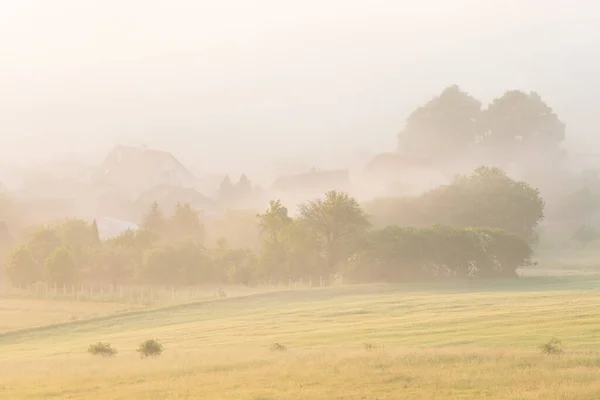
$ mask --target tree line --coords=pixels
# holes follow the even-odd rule
[[[233,283],[250,285],[259,282],[322,278],[327,281],[339,276],[354,282],[427,280],[447,277],[470,278],[514,277],[518,268],[530,264],[536,229],[543,216],[544,203],[537,190],[525,183],[513,180],[497,168],[481,167],[468,176],[457,176],[453,182],[413,198],[381,199],[362,205],[346,193],[330,190],[321,198],[302,203],[293,217],[280,201],[273,199],[265,211],[256,215],[254,221],[260,231],[261,245],[256,249],[230,246],[224,237],[209,246],[206,242],[206,224],[189,204],[178,204],[170,215],[165,215],[156,203],[146,212],[138,230],[130,230],[105,241],[100,239],[96,222],[71,219],[33,229],[10,251],[6,264],[7,274],[14,284],[25,285],[40,281],[61,285],[89,282],[112,284],[188,285]]]

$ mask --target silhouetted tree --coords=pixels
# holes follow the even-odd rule
[[[307,202],[299,206],[300,222],[304,227],[315,235],[321,247],[327,263],[327,273],[331,274],[336,272],[336,269],[340,262],[348,259],[358,247],[363,236],[370,224],[366,215],[356,200],[344,192],[330,191],[325,194],[325,198]]]
[[[164,232],[166,224],[166,220],[157,202],[153,202],[151,206],[149,211],[145,214],[141,222],[140,227],[142,228],[159,234]]]
[[[74,284],[78,279],[78,274],[79,270],[77,266],[74,258],[70,250],[65,246],[60,246],[54,250],[52,254],[45,260],[45,271],[46,281],[61,285],[66,284]]]
[[[416,156],[443,161],[449,159],[455,159],[466,150],[474,145],[478,134],[477,127],[477,121],[480,115],[481,103],[467,93],[460,90],[459,86],[453,85],[443,90],[441,94],[428,102],[411,113],[406,122],[405,127],[399,136],[398,152]]]

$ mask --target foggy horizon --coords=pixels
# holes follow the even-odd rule
[[[592,135],[598,100],[593,100],[589,86],[598,61],[589,58],[600,35],[600,28],[593,25],[600,14],[600,6],[584,0],[566,11],[567,1],[533,2],[495,1],[484,4],[469,0],[447,4],[440,0],[411,2],[309,1],[294,5],[265,0],[250,5],[239,0],[212,2],[184,0],[169,2],[132,0],[95,2],[22,0],[18,2],[0,1],[0,32],[3,50],[0,61],[1,110],[0,158],[7,163],[38,164],[53,160],[76,159],[98,163],[115,144],[142,145],[171,152],[197,174],[271,170],[286,161],[318,166],[345,165],[358,155],[395,151],[397,136],[410,112],[453,83],[485,103],[511,89],[537,91],[567,125],[566,147],[592,152],[598,144]]]

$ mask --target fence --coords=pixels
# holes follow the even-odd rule
[[[0,296],[24,298],[87,301],[128,302],[135,303],[172,302],[183,302],[221,297],[236,296],[284,290],[297,290],[324,287],[329,285],[322,277],[314,281],[310,278],[306,280],[294,280],[271,282],[263,282],[253,286],[233,285],[221,286],[217,285],[189,286],[173,286],[169,287],[163,286],[89,284],[65,285],[59,285],[40,282],[24,286],[13,285],[9,282],[0,283]]]

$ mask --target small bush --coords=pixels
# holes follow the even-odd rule
[[[371,343],[367,342],[364,342],[363,345],[365,350],[367,351],[371,351],[375,350],[375,345]]]
[[[151,339],[145,341],[140,344],[137,350],[140,354],[140,356],[144,358],[149,357],[156,357],[162,354],[164,349],[162,344],[155,340]]]
[[[282,352],[287,351],[287,347],[284,345],[280,343],[275,343],[271,345],[269,349],[273,352]]]
[[[93,355],[97,355],[105,357],[112,357],[116,355],[117,354],[117,350],[108,343],[98,342],[95,344],[91,344],[88,349],[88,352]]]
[[[555,338],[553,338],[548,342],[540,346],[542,353],[555,355],[557,354],[561,354],[564,352],[561,341]]]
[[[226,298],[227,296],[227,294],[223,288],[217,288],[216,293],[215,291],[216,296],[222,298]]]

